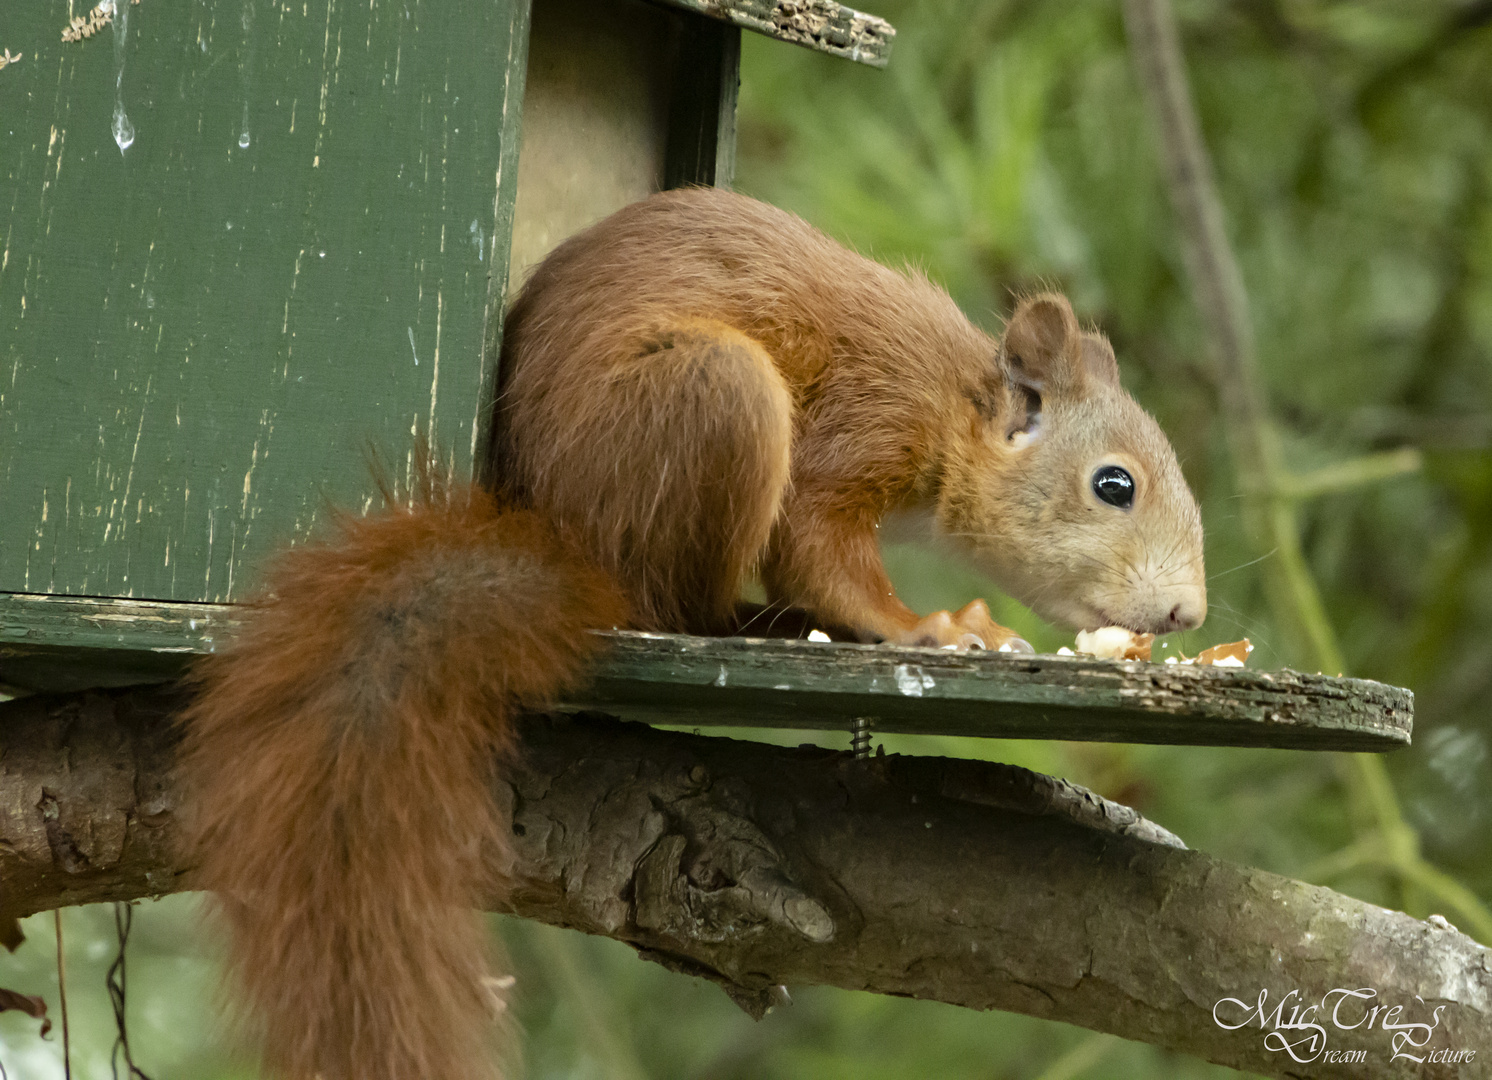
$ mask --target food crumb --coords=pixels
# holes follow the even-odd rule
[[[1154,635],[1136,633],[1123,627],[1112,626],[1090,631],[1081,631],[1076,635],[1075,653],[1110,659],[1151,661]],[[1196,656],[1171,655],[1164,658],[1164,664],[1171,665],[1230,667],[1243,667],[1253,649],[1252,643],[1246,638],[1238,641],[1215,645],[1204,650]],[[1073,651],[1064,647],[1058,654],[1071,655]]]
[[[1075,647],[1077,652],[1104,658],[1127,660],[1149,660],[1151,656],[1151,646],[1154,639],[1154,634],[1139,634],[1120,626],[1108,626],[1092,631],[1080,631],[1076,637]]]

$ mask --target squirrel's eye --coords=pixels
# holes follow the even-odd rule
[[[1134,481],[1129,472],[1118,466],[1111,465],[1101,467],[1094,472],[1092,486],[1095,494],[1101,501],[1120,508],[1129,508],[1133,502],[1134,492]]]

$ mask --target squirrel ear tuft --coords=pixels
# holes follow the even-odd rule
[[[1049,386],[1056,387],[1071,383],[1081,362],[1081,332],[1068,300],[1057,293],[1043,293],[1022,299],[1008,324],[1002,342],[1002,353],[1008,366],[1009,377],[1015,383],[1040,391]]]
[[[1116,359],[1111,345],[1104,335],[1095,333],[1082,334],[1081,351],[1083,366],[1087,374],[1098,381],[1116,388],[1120,387],[1120,377]]]

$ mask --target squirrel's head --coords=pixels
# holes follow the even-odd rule
[[[1082,331],[1065,297],[1043,293],[1022,300],[1004,332],[989,394],[975,394],[975,438],[950,455],[937,515],[943,530],[963,542],[1004,588],[1046,618],[1079,628],[1119,625],[1138,632],[1164,633],[1199,626],[1207,609],[1200,514],[1169,443],[1154,420],[1122,389],[1113,351],[1104,336]]]

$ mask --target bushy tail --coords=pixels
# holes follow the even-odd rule
[[[504,862],[506,828],[492,797],[493,766],[509,743],[513,709],[543,702],[576,676],[596,647],[588,628],[613,626],[625,618],[619,591],[531,513],[503,509],[484,491],[462,488],[369,518],[344,520],[336,540],[287,551],[269,577],[269,593],[229,651],[206,661],[198,673],[200,694],[185,715],[181,767],[188,791],[186,843],[200,886],[213,891],[232,934],[230,958],[246,1020],[270,1070],[292,1080],[467,1080],[499,1074],[491,1056],[494,1004],[486,985],[485,936],[474,908],[498,883],[489,867]]]

